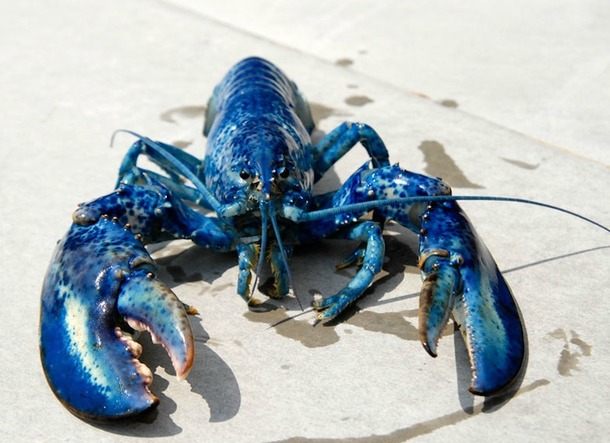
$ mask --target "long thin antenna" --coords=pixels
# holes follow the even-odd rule
[[[462,201],[495,201],[520,203],[538,206],[565,213],[585,221],[598,227],[610,233],[610,228],[609,228],[589,218],[569,210],[556,206],[531,200],[507,197],[487,196],[464,196],[442,195],[440,196],[418,196],[390,199],[383,199],[352,204],[334,208],[328,208],[310,212],[304,213],[300,221],[305,222],[320,220],[332,216],[350,212],[362,212],[380,208],[394,204],[425,202]]]
[[[293,290],[296,299],[302,312],[304,309],[296,289],[293,285],[292,273],[289,266],[287,254],[283,245],[281,238],[279,227],[275,216],[275,212],[272,206],[269,215],[271,222],[275,235],[277,243],[281,253],[283,262],[287,273],[289,285]]]
[[[267,242],[268,218],[268,203],[265,201],[261,201],[260,206],[259,204],[261,215],[261,243],[258,256],[256,273],[254,283],[251,290],[251,298],[257,288],[260,274],[262,269],[262,265],[265,260],[266,246]]]

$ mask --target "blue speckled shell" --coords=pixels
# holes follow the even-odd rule
[[[311,197],[313,176],[310,139],[305,125],[311,117],[298,111],[302,100],[295,85],[276,67],[267,61],[257,58],[248,58],[235,65],[216,88],[209,103],[206,124],[208,140],[204,171],[204,181],[221,203],[230,203],[239,198],[247,198],[244,180],[240,178],[240,172],[245,169],[252,177],[258,176],[263,185],[263,192],[271,192],[271,180],[281,167],[288,167],[292,179],[285,183],[281,194],[304,200],[293,204],[303,207],[307,206]]]

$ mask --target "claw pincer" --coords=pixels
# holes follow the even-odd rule
[[[147,389],[152,381],[151,371],[137,360],[141,352],[141,346],[132,340],[128,331],[145,329],[151,332],[154,340],[163,344],[170,356],[178,377],[186,377],[192,364],[194,347],[192,335],[184,307],[171,290],[154,276],[155,267],[140,238],[124,220],[131,218],[142,227],[149,225],[134,205],[125,209],[123,217],[96,216],[100,208],[106,207],[109,213],[117,210],[115,193],[98,200],[89,206],[82,206],[75,212],[75,221],[64,238],[58,244],[43,285],[40,327],[40,343],[41,359],[48,382],[56,395],[70,411],[84,418],[101,421],[131,418],[155,406],[159,400]],[[141,191],[150,194],[150,190]]]
[[[451,313],[460,328],[469,353],[472,369],[471,393],[489,395],[500,391],[515,379],[522,368],[525,350],[525,337],[519,311],[510,289],[500,272],[489,251],[477,234],[466,216],[456,202],[449,201],[429,205],[422,217],[420,235],[420,266],[424,279],[420,297],[419,324],[420,340],[429,354],[435,357],[437,343]]]

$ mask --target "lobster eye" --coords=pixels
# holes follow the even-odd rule
[[[246,179],[250,178],[250,173],[244,169],[242,169],[239,174],[240,176],[243,180],[248,180]]]

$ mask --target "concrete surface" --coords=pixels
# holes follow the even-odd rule
[[[562,206],[609,225],[608,82],[610,29],[606,25],[610,8],[605,1],[473,2],[460,6],[434,2],[302,2],[210,2],[114,0],[99,2],[1,2],[2,152],[0,286],[6,304],[1,312],[0,431],[6,441],[113,441],[151,438],[184,441],[429,441],[448,440],[600,441],[608,439],[610,335],[607,327],[610,235],[573,217],[523,205],[469,202],[463,205],[503,271],[518,300],[528,329],[529,365],[519,390],[510,398],[484,400],[468,394],[469,367],[461,337],[449,328],[434,360],[425,353],[416,337],[419,276],[416,267],[416,238],[395,225],[389,227],[386,270],[391,275],[380,281],[341,323],[311,327],[312,312],[301,313],[292,297],[266,312],[249,312],[235,292],[236,259],[233,254],[217,255],[179,241],[156,253],[166,280],[183,300],[203,312],[191,321],[197,340],[195,367],[186,382],[178,382],[162,349],[143,337],[146,349],[142,359],[156,373],[152,389],[162,400],[153,421],[96,427],[76,419],[55,400],[40,369],[37,338],[40,286],[55,243],[67,230],[75,204],[111,191],[121,157],[131,140],[121,136],[110,150],[109,137],[116,128],[128,128],[203,154],[202,111],[213,86],[233,63],[253,53],[274,61],[298,83],[313,105],[320,132],[328,132],[344,120],[367,121],[383,136],[395,161],[412,170],[445,177],[459,193],[526,197]],[[291,262],[297,288],[309,300],[316,290],[328,296],[345,284],[351,272],[334,272],[333,267],[353,246],[326,242],[296,253]],[[365,158],[358,148],[332,170],[321,185],[329,189],[347,177]]]

